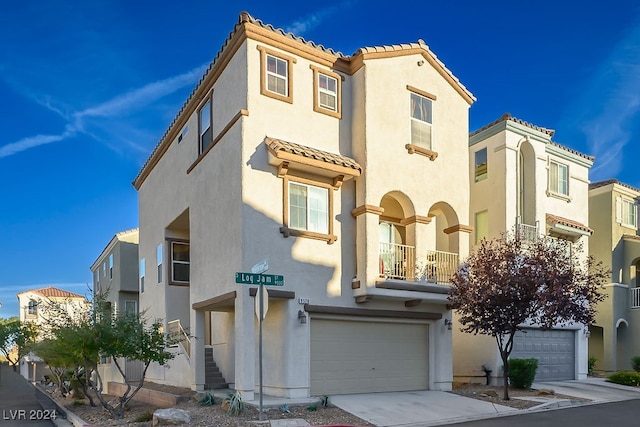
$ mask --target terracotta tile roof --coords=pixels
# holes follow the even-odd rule
[[[587,226],[579,222],[569,219],[554,215],[550,214],[546,214],[546,221],[552,223],[558,224],[573,228],[587,232],[590,234],[593,233],[593,230]]]
[[[616,179],[610,179],[602,181],[601,181],[589,184],[589,190],[595,189],[601,187],[611,184],[616,184],[634,191],[640,193],[640,189],[627,184],[623,183]]]
[[[505,113],[498,119],[469,134],[469,136],[473,136],[503,121],[509,120],[513,122],[543,133],[551,137],[555,135],[555,130],[537,126],[525,121],[512,116],[510,113]],[[566,146],[560,144],[554,141],[549,140],[549,144],[594,162],[595,157],[584,154]]]
[[[276,154],[281,151],[296,155],[297,155],[348,168],[357,171],[358,176],[362,171],[361,166],[354,160],[349,157],[321,150],[306,146],[269,137],[265,137],[265,143],[272,153]]]
[[[555,134],[555,130],[541,127],[532,124],[520,119],[514,117],[509,113],[505,113],[498,119],[494,121],[469,134],[472,136],[483,131],[503,121],[509,120],[535,130],[546,134],[551,137]]]
[[[26,291],[20,293],[19,295],[29,292],[35,293],[43,296],[49,298],[78,298],[85,299],[84,295],[81,295],[64,290],[50,286],[38,289],[33,289]]]

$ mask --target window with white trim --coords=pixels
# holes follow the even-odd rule
[[[32,299],[28,301],[27,314],[31,316],[36,316],[37,314],[37,305],[38,307],[37,301],[36,301]]]
[[[266,59],[267,65],[266,70],[267,90],[282,96],[287,97],[289,92],[288,81],[288,62],[273,55],[266,54]]]
[[[569,195],[568,172],[568,166],[554,161],[550,161],[549,165],[548,186],[550,192],[567,196]]]
[[[323,108],[327,109],[331,111],[337,111],[337,89],[338,83],[336,78],[327,75],[322,73],[318,73],[318,94],[319,106]]]
[[[190,246],[188,242],[172,241],[171,244],[171,284],[188,285],[190,280]]]
[[[160,283],[162,282],[162,266],[163,260],[162,262],[163,257],[162,250],[162,243],[157,246],[156,254],[157,268],[157,282]]]
[[[487,147],[479,150],[475,152],[475,182],[477,182],[486,179],[488,175],[487,158]]]
[[[113,279],[113,269],[114,263],[113,254],[110,254],[109,257],[109,278],[112,279]]]
[[[199,153],[201,154],[205,152],[210,146],[212,142],[212,131],[211,127],[212,117],[212,103],[210,97],[205,104],[201,107],[198,113],[199,139]]]
[[[289,208],[289,222],[288,226],[293,229],[303,230],[325,234],[329,233],[329,190],[326,188],[289,181]]]
[[[624,226],[632,228],[637,228],[637,204],[634,200],[626,198],[620,197],[616,197],[616,219],[618,223]]]
[[[144,293],[145,287],[145,260],[144,258],[140,260],[139,271],[139,285],[140,293]]]
[[[432,100],[423,96],[412,92],[410,95],[411,132],[411,144],[430,150],[432,150],[432,136],[433,114],[432,110],[433,104]]]

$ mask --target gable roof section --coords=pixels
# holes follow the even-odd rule
[[[640,193],[640,189],[627,184],[623,183],[616,179],[610,179],[606,180],[600,181],[593,183],[592,182],[589,186],[589,190],[593,190],[597,188],[603,187],[612,184],[616,184],[633,191],[639,193]]]
[[[351,75],[362,66],[364,60],[414,54],[421,54],[470,105],[477,100],[444,65],[421,39],[416,43],[387,46],[367,47],[359,49],[350,57],[344,55],[340,52],[292,34],[256,19],[246,12],[241,12],[238,21],[213,60],[144,164],[132,184],[138,190],[155,165],[168,149],[186,123],[189,117],[197,108],[200,101],[215,82],[240,46],[248,38],[271,45],[275,45],[282,50],[304,57],[346,74]]]
[[[50,286],[38,289],[28,290],[17,294],[20,295],[27,293],[34,293],[49,298],[64,298],[81,299],[85,300],[84,296],[71,292]]]
[[[554,215],[550,214],[546,214],[546,221],[550,224],[554,226],[560,225],[561,226],[581,232],[581,234],[586,234],[591,235],[593,232],[593,230],[587,226],[577,221]]]

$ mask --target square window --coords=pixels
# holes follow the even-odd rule
[[[289,182],[289,227],[294,229],[303,230],[325,234],[329,233],[329,213],[328,200],[329,194],[328,189],[305,184]]]
[[[133,300],[126,300],[125,303],[125,315],[129,316],[136,315],[137,315],[137,301]]]
[[[633,228],[637,228],[637,203],[633,200],[620,197],[616,197],[616,212],[617,222],[627,227]]]
[[[293,65],[296,61],[295,57],[291,57],[279,52],[270,49],[258,44],[257,48],[260,52],[260,94],[289,103],[293,103],[293,81],[292,77],[293,71]]]
[[[333,111],[337,111],[337,79],[334,78],[321,73],[318,73],[318,95],[319,103],[320,107]]]
[[[475,182],[477,182],[486,179],[488,170],[487,165],[487,148],[482,149],[475,152]]]
[[[566,165],[551,161],[549,167],[549,191],[554,193],[563,195],[568,196],[569,192],[568,185],[568,166]]]
[[[432,100],[412,92],[410,98],[411,135],[411,144],[430,150],[432,150]]]

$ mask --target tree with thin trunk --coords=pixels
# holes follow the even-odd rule
[[[31,322],[22,322],[16,317],[12,317],[8,319],[0,319],[0,351],[5,357],[15,372],[19,363],[21,358],[29,353],[35,342],[38,335],[38,326]]]
[[[489,241],[484,238],[452,277],[449,299],[452,308],[457,311],[463,332],[488,335],[495,338],[502,359],[504,374],[504,399],[509,400],[508,388],[509,368],[508,360],[511,353],[515,334],[526,326],[537,326],[545,330],[555,326],[578,324],[587,327],[594,322],[596,304],[605,298],[601,290],[611,273],[591,257],[583,257],[581,245],[573,245],[566,241],[543,235],[532,241],[520,240],[517,235],[504,234],[500,237]]]

